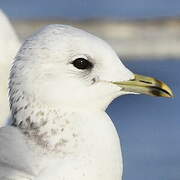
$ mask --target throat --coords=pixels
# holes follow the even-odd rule
[[[87,152],[93,156],[101,156],[101,154],[105,149],[109,152],[114,151],[120,150],[119,139],[115,128],[112,122],[108,116],[104,111],[96,111],[87,109],[82,111],[75,110],[62,108],[51,108],[47,106],[40,104],[36,103],[32,101],[30,104],[24,103],[24,106],[17,108],[13,105],[13,117],[14,121],[13,125],[17,126],[33,144],[36,144],[45,151],[49,153],[55,153],[64,156],[75,154],[87,155]],[[105,140],[105,142],[101,142]]]

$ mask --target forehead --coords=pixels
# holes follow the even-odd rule
[[[96,55],[96,56],[104,54],[108,55],[109,54],[114,54],[114,52],[112,49],[106,42],[99,38],[91,34],[79,29],[70,26],[62,25],[49,25],[40,31],[35,35],[29,39],[32,43],[37,45],[33,45],[33,47],[37,47],[40,49],[49,49],[55,51],[55,50],[60,51],[65,51],[77,53],[87,54]]]

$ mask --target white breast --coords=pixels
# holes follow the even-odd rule
[[[45,156],[43,162],[40,175],[37,180],[86,180],[120,180],[122,176],[122,161],[120,145],[118,136],[115,128],[113,124],[108,116],[105,112],[100,112],[95,114],[85,113],[79,115],[75,115],[72,117],[74,121],[70,120],[71,124],[72,123],[66,131],[66,134],[61,137],[68,141],[66,145],[62,146],[63,153],[55,154],[49,156]],[[72,135],[72,139],[68,138],[74,133],[76,133],[76,137]],[[84,118],[78,118],[82,116]]]

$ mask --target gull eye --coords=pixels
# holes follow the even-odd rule
[[[91,69],[93,66],[93,64],[87,60],[83,58],[77,58],[77,59],[72,62],[72,63],[74,66],[75,67],[79,69],[83,69],[81,70],[86,69]]]

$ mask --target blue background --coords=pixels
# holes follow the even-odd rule
[[[22,0],[0,0],[0,7],[4,9],[7,14],[14,18],[30,18],[53,17],[61,17],[73,19],[95,18],[98,17],[105,18],[103,17],[112,18],[128,18],[132,19],[149,17],[148,18],[163,16],[176,16],[180,15],[180,0],[26,0],[28,1]]]

